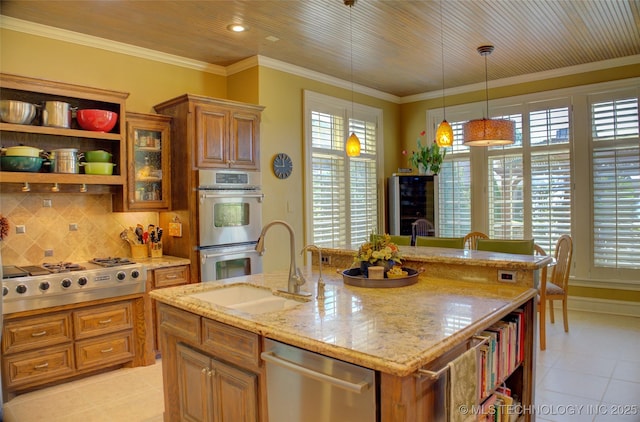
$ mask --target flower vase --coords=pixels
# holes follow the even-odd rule
[[[379,266],[384,267],[385,278],[387,272],[394,266],[395,262],[392,260],[378,260],[377,262],[371,263],[367,261],[361,261],[360,266],[361,273],[366,279],[369,276],[368,271],[369,267],[374,266]]]
[[[431,170],[426,166],[422,164],[420,164],[418,170],[419,175],[431,175],[433,174]]]

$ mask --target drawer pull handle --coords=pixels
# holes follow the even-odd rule
[[[177,277],[177,275],[175,274],[169,274],[165,276],[165,278],[170,279],[176,279]]]
[[[34,366],[34,369],[43,369],[48,367],[50,363],[46,362],[45,363],[37,365]]]
[[[100,319],[99,324],[108,324],[112,322],[112,319],[110,318],[105,320],[101,320]]]
[[[43,336],[47,334],[47,332],[46,330],[42,330],[44,331],[33,333],[30,335],[33,337],[39,337]]]
[[[113,351],[114,350],[113,347],[111,347],[107,349],[103,349],[102,348],[101,353],[109,353]]]

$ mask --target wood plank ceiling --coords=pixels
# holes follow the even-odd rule
[[[351,58],[353,54],[353,82],[400,97],[442,89],[442,43],[444,47],[445,84],[448,88],[484,82],[485,75],[484,60],[475,50],[479,45],[492,44],[497,48],[488,58],[489,80],[499,79],[640,54],[640,0],[474,0],[440,1],[359,0],[351,10],[341,0],[169,1],[64,1],[2,0],[2,15],[147,48],[208,63],[226,66],[251,56],[260,55],[351,81]],[[238,34],[226,30],[227,24],[241,22],[251,27],[248,32]],[[353,36],[353,53],[349,39]]]

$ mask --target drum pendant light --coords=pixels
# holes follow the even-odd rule
[[[463,125],[464,140],[463,143],[467,146],[493,146],[513,144],[515,139],[515,122],[504,119],[489,119],[489,111],[487,57],[494,50],[494,46],[487,45],[476,48],[479,54],[485,58],[485,81],[486,103],[486,118],[469,121]]]
[[[443,28],[442,0],[440,2],[441,49],[442,72],[443,106],[443,120],[437,128],[435,140],[436,144],[440,147],[448,147],[453,145],[453,131],[446,119],[445,94],[445,84],[444,61],[444,51]]]
[[[353,62],[353,31],[352,24],[351,9],[355,4],[356,0],[344,0],[344,4],[349,7],[350,42],[350,58],[351,90],[351,117],[353,118],[354,105]],[[360,155],[361,146],[360,141],[354,132],[352,132],[346,142],[346,152],[348,157],[356,157]]]

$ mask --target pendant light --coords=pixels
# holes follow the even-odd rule
[[[354,95],[353,72],[353,31],[352,24],[351,9],[355,4],[356,0],[344,0],[344,4],[349,7],[350,40],[350,59],[351,87],[351,115],[353,118],[354,112]],[[347,156],[352,157],[356,157],[360,155],[361,146],[360,141],[353,131],[348,138],[346,142],[346,150]],[[348,126],[348,120],[347,123]]]
[[[442,80],[443,98],[442,96],[443,104],[443,120],[437,128],[435,142],[440,147],[448,147],[453,145],[453,131],[450,124],[446,121],[445,92],[445,84],[444,61],[444,50],[443,25],[442,0],[440,2],[441,49],[442,59]]]
[[[504,119],[489,119],[489,111],[487,57],[494,50],[494,46],[490,45],[485,45],[477,48],[478,53],[485,58],[485,82],[486,104],[486,118],[469,121],[463,125],[464,139],[463,143],[467,146],[493,146],[513,144],[515,139],[515,122]]]

